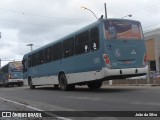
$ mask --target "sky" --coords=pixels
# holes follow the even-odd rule
[[[50,43],[87,25],[97,20],[91,12],[86,10],[82,10],[81,7],[84,6],[88,8],[93,11],[98,18],[102,15],[104,15],[104,2],[107,6],[107,18],[121,18],[132,13],[132,17],[126,17],[126,19],[131,19],[141,21],[144,32],[150,30],[160,27],[160,1],[158,0],[98,0],[0,0],[0,30],[1,34],[0,43],[0,51],[1,67],[10,61],[17,60],[22,60],[24,54],[30,52],[30,48],[27,44],[33,44],[33,49],[36,49],[46,44]]]

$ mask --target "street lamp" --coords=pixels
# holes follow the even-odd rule
[[[132,14],[128,14],[130,15],[127,15],[121,18],[129,17],[132,17]]]
[[[97,19],[98,19],[94,12],[91,10],[83,6],[80,8],[83,10],[87,10],[91,12],[96,18]]]
[[[25,46],[30,46],[31,47],[31,51],[33,51],[33,46],[32,48],[33,44],[29,44]]]

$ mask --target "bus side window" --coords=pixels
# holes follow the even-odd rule
[[[32,66],[36,66],[37,64],[37,57],[35,52],[33,55],[32,53]]]
[[[94,51],[99,49],[99,32],[98,27],[94,27],[96,28],[92,28],[90,32],[91,48],[91,50]]]
[[[88,52],[89,50],[89,49],[88,45],[85,45],[85,52]]]
[[[53,47],[52,55],[53,57],[53,61],[55,61],[61,59],[62,59],[62,43],[60,42],[61,43],[54,44]]]
[[[45,50],[43,50],[39,51],[38,53],[36,53],[34,58],[36,63],[33,65],[35,66],[39,65],[44,64],[45,60],[45,58],[44,54]]]
[[[27,71],[27,59],[23,59],[22,61],[23,69],[23,73]]]
[[[92,46],[93,50],[96,50],[97,48],[96,42],[95,44],[94,42]]]
[[[89,31],[86,31],[80,34],[75,37],[76,41],[76,54],[81,54],[86,53],[90,51],[89,40]]]
[[[45,63],[48,63],[52,61],[52,46],[51,46],[47,48],[45,48],[45,55],[44,53],[45,59]]]
[[[32,58],[30,54],[28,57],[28,68],[32,67]]]
[[[64,58],[69,57],[74,55],[74,38],[70,38],[68,39],[63,41],[63,56]]]

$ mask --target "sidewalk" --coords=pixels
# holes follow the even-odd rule
[[[160,86],[160,78],[156,79],[151,79],[149,84],[148,84],[146,79],[126,79],[112,80],[112,85],[111,86]],[[110,86],[110,85],[109,81],[104,81],[103,84],[108,85]]]

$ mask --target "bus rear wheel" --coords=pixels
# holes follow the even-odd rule
[[[65,75],[66,74],[61,74],[59,79],[60,89],[63,91],[74,90],[75,89],[75,85],[74,84],[70,84],[70,86],[67,82],[67,79]]]
[[[59,79],[60,89],[63,91],[67,91],[68,89],[68,85],[67,80],[65,74],[61,74]]]
[[[35,85],[33,85],[32,80],[30,77],[28,81],[30,88],[31,89],[35,89]]]
[[[99,89],[102,85],[102,81],[94,81],[87,83],[87,85],[89,88],[90,89]]]

